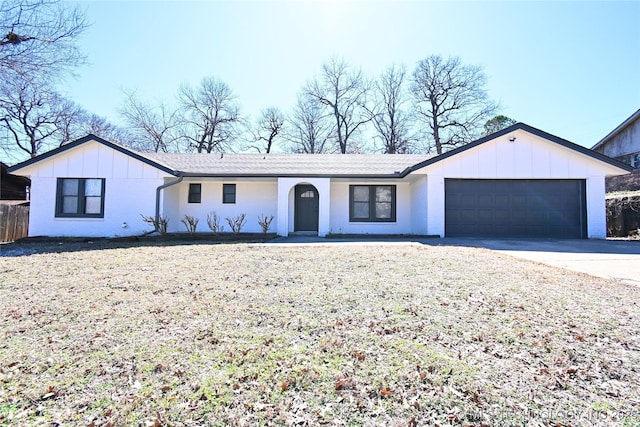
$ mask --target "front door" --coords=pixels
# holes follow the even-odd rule
[[[315,187],[311,185],[297,185],[295,188],[295,203],[294,207],[295,211],[295,218],[294,231],[318,231],[318,218],[319,206],[318,193]]]

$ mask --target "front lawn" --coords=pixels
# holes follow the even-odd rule
[[[41,254],[36,246],[4,245],[0,266],[0,425],[79,425],[84,426],[159,425],[380,425],[399,426],[462,425],[469,426],[564,425],[640,426],[640,288],[557,269],[479,249],[383,243],[294,246],[247,244],[112,243],[60,244]]]

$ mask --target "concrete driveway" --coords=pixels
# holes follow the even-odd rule
[[[434,245],[446,245],[476,247],[485,248],[509,255],[596,276],[620,281],[629,284],[640,286],[640,241],[604,240],[548,240],[526,239],[522,240],[505,239],[445,238],[432,240],[423,242]]]
[[[530,260],[553,266],[640,286],[640,241],[606,240],[585,240],[499,239],[465,238],[437,238],[421,239],[408,237],[402,238],[382,238],[369,237],[361,239],[353,238],[338,239],[303,236],[279,237],[266,244],[296,244],[300,245],[333,244],[379,245],[384,244],[422,244],[438,246],[463,246],[484,248],[519,258]]]

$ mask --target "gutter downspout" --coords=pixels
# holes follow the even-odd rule
[[[183,181],[184,177],[180,172],[179,178],[175,180],[162,185],[158,186],[156,190],[156,195],[155,218],[155,232],[159,232],[157,225],[160,219],[160,194],[162,190],[171,186],[178,184]]]

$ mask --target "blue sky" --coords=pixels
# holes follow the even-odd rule
[[[482,66],[488,79],[487,90],[490,96],[501,103],[503,114],[589,148],[640,107],[640,2],[561,2],[513,1],[491,2],[373,1],[264,1],[177,2],[151,1],[125,2],[97,1],[80,2],[92,24],[79,43],[88,56],[90,64],[78,70],[78,78],[65,82],[64,92],[86,109],[119,124],[119,111],[124,99],[122,90],[135,90],[144,99],[172,101],[181,83],[196,85],[204,76],[214,76],[226,82],[236,93],[244,114],[255,116],[265,107],[276,106],[287,113],[304,83],[320,71],[321,64],[333,55],[341,56],[373,77],[393,63],[402,63],[411,72],[419,60],[433,54],[460,56],[464,63]]]

